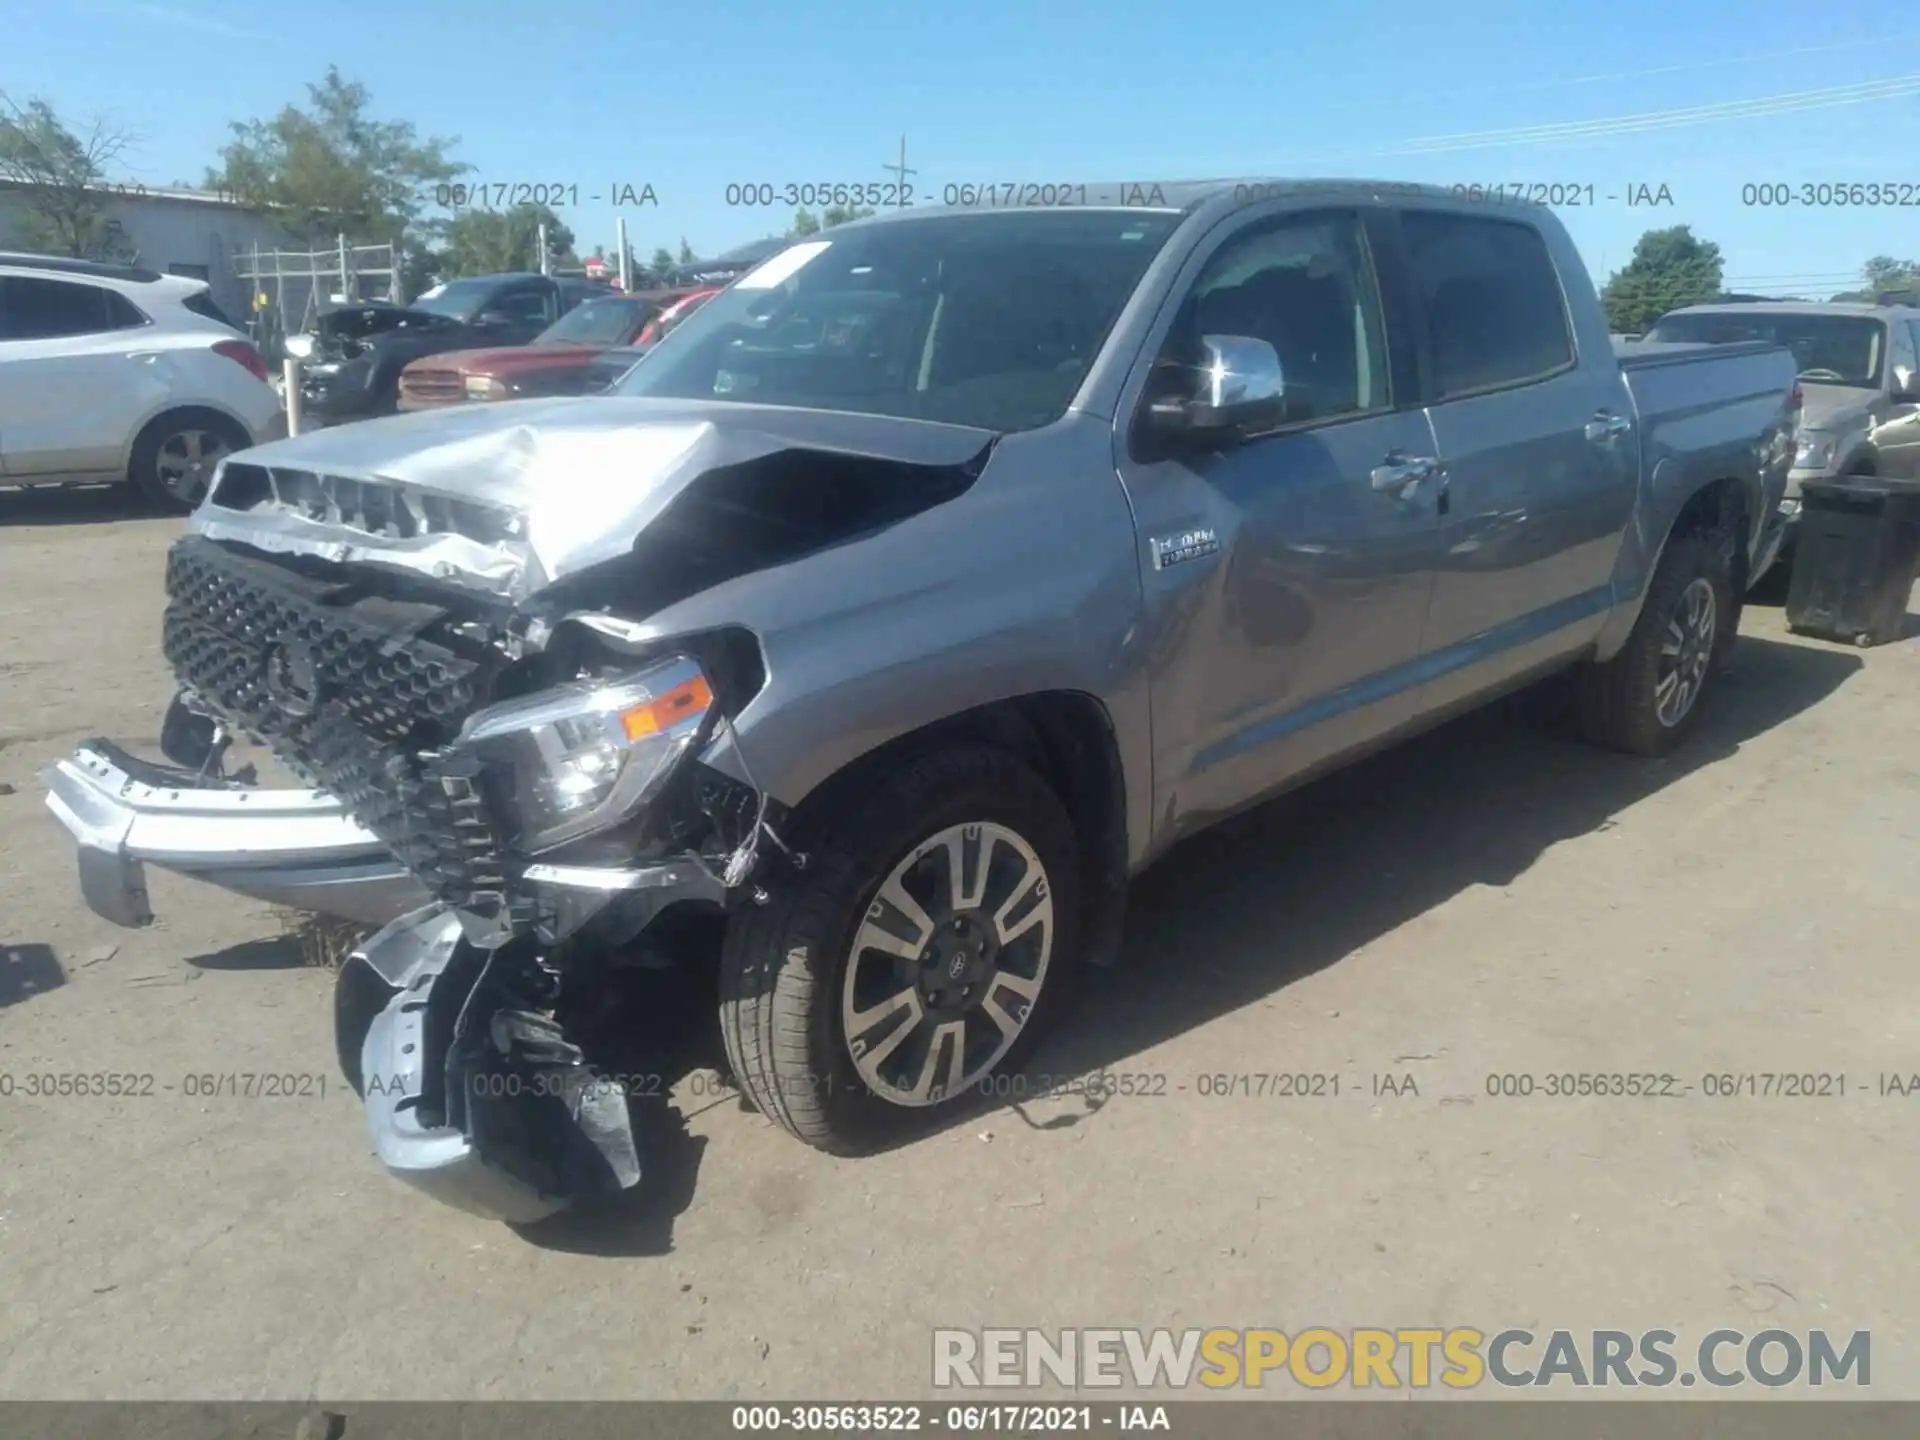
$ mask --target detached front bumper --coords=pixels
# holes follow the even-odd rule
[[[509,1223],[526,1224],[548,1217],[581,1198],[615,1195],[639,1183],[640,1169],[625,1086],[598,1075],[552,1018],[540,973],[522,949],[481,950],[468,943],[456,914],[429,905],[387,926],[357,949],[342,968],[336,987],[336,1040],[342,1067],[360,1095],[376,1156],[393,1176],[455,1209]]]
[[[76,840],[80,887],[90,909],[116,924],[136,929],[152,922],[144,871],[148,863],[257,899],[370,924],[384,924],[426,903],[426,893],[379,839],[350,819],[337,799],[324,791],[211,786],[180,770],[143,761],[98,738],[44,772],[48,806]]]

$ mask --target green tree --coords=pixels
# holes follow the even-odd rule
[[[539,226],[546,224],[549,245],[561,265],[578,264],[573,255],[574,235],[547,206],[524,202],[506,210],[465,209],[448,222],[439,252],[442,273],[448,278],[538,269]]]
[[[131,144],[129,133],[96,120],[83,136],[75,134],[43,99],[32,99],[22,108],[0,92],[0,177],[20,186],[25,217],[18,226],[20,243],[27,249],[82,258],[104,258],[116,245],[107,209],[107,170]]]
[[[1665,313],[1680,307],[1709,301],[1722,292],[1723,262],[1718,245],[1695,238],[1690,226],[1682,225],[1643,233],[1628,264],[1608,279],[1600,294],[1612,331],[1626,333],[1642,333]]]
[[[443,187],[472,168],[449,157],[456,138],[420,136],[412,122],[373,118],[369,89],[330,66],[321,84],[309,85],[307,106],[287,105],[274,118],[230,123],[233,138],[220,150],[220,164],[207,170],[205,185],[221,193],[278,209],[284,228],[315,245],[342,233],[356,243],[404,243],[429,247],[446,222],[425,217],[447,197]]]
[[[876,212],[871,208],[835,206],[827,208],[818,218],[806,208],[797,209],[793,221],[785,237],[789,239],[803,239],[835,226],[871,216]]]
[[[673,253],[665,247],[658,247],[653,253],[648,265],[649,271],[656,277],[663,277],[672,270],[676,262]]]
[[[829,228],[856,220],[867,218],[877,213],[870,207],[853,207],[833,206],[825,210],[821,218],[821,228]]]
[[[692,263],[696,258],[694,251],[683,235],[680,244],[677,263],[685,264]]]
[[[1870,258],[1862,267],[1863,287],[1831,296],[1833,301],[1873,303],[1884,295],[1891,297],[1895,303],[1920,303],[1920,262],[1881,255]]]

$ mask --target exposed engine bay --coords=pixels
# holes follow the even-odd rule
[[[339,976],[336,1025],[341,1065],[363,1097],[377,1150],[393,1171],[456,1205],[511,1220],[535,1220],[578,1197],[620,1192],[641,1176],[624,1093],[590,1051],[591,1026],[619,966],[645,964],[661,937],[754,901],[769,866],[806,864],[783,840],[784,807],[756,787],[731,726],[767,681],[761,643],[745,626],[658,635],[645,622],[675,601],[877,531],[964,492],[986,458],[976,437],[948,464],[831,450],[693,422],[647,437],[495,431],[484,443],[512,463],[456,488],[360,469],[320,469],[316,436],[300,469],[258,452],[230,460],[168,562],[164,650],[181,686],[168,757],[207,774],[234,735],[261,745],[399,857],[428,901],[363,943]],[[530,481],[590,451],[603,482],[591,506],[555,510],[557,485]],[[604,482],[613,448],[626,454],[627,489]],[[459,456],[426,451],[438,479]],[[722,743],[735,747],[732,766],[709,763]]]

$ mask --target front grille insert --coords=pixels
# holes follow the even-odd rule
[[[224,467],[212,503],[218,508],[240,512],[279,512],[384,538],[409,539],[444,534],[461,536],[483,544],[498,544],[521,537],[521,518],[510,509],[413,489],[388,481],[231,460]]]
[[[496,913],[505,894],[504,843],[470,777],[451,769],[438,754],[491,687],[498,663],[442,642],[450,627],[474,619],[455,604],[421,603],[365,594],[349,581],[317,578],[193,534],[176,541],[168,559],[163,649],[179,680],[304,777],[338,795],[358,822],[381,838],[437,898],[485,913]]]
[[[424,370],[404,373],[401,378],[401,391],[411,398],[444,401],[465,399],[465,381],[462,372],[451,370]]]

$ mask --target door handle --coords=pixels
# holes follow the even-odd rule
[[[1604,443],[1627,433],[1632,427],[1632,421],[1626,417],[1616,415],[1602,409],[1585,425],[1585,437],[1591,442]]]
[[[1370,477],[1372,489],[1378,492],[1393,493],[1401,501],[1412,500],[1423,482],[1443,473],[1443,467],[1435,457],[1408,457],[1396,451],[1386,456],[1382,464],[1372,469]]]

